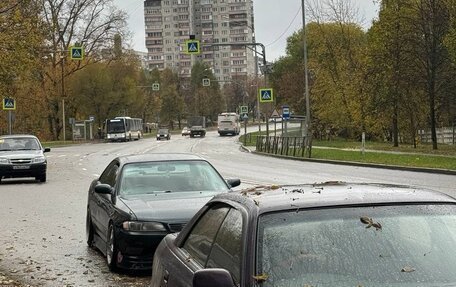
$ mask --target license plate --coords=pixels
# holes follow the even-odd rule
[[[25,169],[30,169],[30,166],[26,165],[19,165],[17,166],[13,166],[13,169],[22,169],[20,170]]]

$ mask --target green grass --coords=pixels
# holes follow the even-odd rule
[[[366,152],[363,154],[359,151],[350,151],[335,149],[326,149],[312,148],[312,158],[330,160],[349,161],[365,163],[392,165],[410,167],[435,168],[441,169],[456,170],[456,158],[452,157],[438,156],[423,154],[409,155],[411,154],[397,154],[373,152]]]
[[[456,170],[456,145],[449,145],[439,144],[437,150],[432,150],[432,145],[428,144],[421,144],[414,148],[410,145],[402,144],[398,147],[393,147],[392,143],[384,142],[366,142],[365,153],[361,153],[361,143],[359,142],[340,139],[329,141],[314,140],[312,143],[312,158],[317,159],[358,162],[365,163],[391,165],[409,167],[433,168],[453,170]],[[256,146],[256,138],[258,131],[247,135],[246,142],[246,146]],[[244,144],[244,136],[240,136],[240,142]],[[301,154],[302,150],[295,153]],[[292,150],[288,152],[292,156]],[[266,133],[262,131],[262,136]]]

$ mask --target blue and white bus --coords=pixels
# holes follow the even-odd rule
[[[138,118],[124,117],[115,117],[114,119],[110,119],[106,120],[105,129],[106,127],[106,139],[110,141],[125,141],[138,140],[143,137],[143,123],[142,119]]]

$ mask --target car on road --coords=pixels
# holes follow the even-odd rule
[[[157,133],[157,140],[166,139],[166,140],[170,140],[171,135],[170,137],[169,129],[159,129]]]
[[[99,177],[92,182],[89,188],[88,197],[86,223],[86,240],[88,245],[101,251],[106,257],[107,264],[111,270],[122,269],[132,269],[141,270],[150,269],[155,248],[166,234],[179,231],[201,207],[215,195],[228,192],[231,188],[240,185],[240,179],[224,180],[217,170],[207,161],[197,155],[189,154],[155,154],[130,155],[117,157],[111,161]]]
[[[190,131],[188,127],[184,127],[182,130],[181,134],[183,135],[181,136],[186,136],[190,135]]]
[[[289,186],[265,186],[216,196],[199,211],[179,234],[168,234],[159,245],[154,256],[151,287],[164,286],[173,287],[188,286],[247,287],[300,286],[456,286],[456,219],[456,199],[447,195],[411,187],[379,184],[351,184],[340,182],[328,182],[320,184]]]
[[[46,182],[47,176],[47,160],[44,153],[49,152],[51,148],[44,148],[38,138],[33,135],[5,135],[0,137],[0,180],[7,178],[18,178],[33,177],[41,182]]]

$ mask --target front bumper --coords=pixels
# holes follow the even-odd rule
[[[32,177],[39,177],[46,174],[47,163],[41,163],[37,164],[0,164],[0,180],[3,176],[5,178],[9,178]]]
[[[161,241],[169,232],[136,232],[126,231],[122,229],[118,229],[116,233],[116,240],[119,253],[117,259],[117,266],[122,269],[141,270],[149,270],[152,266],[154,252]]]

